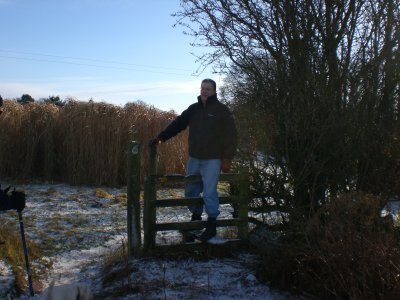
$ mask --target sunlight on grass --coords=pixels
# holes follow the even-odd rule
[[[21,292],[27,288],[27,276],[25,266],[25,262],[20,234],[16,225],[9,222],[0,226],[0,240],[3,242],[0,246],[0,259],[5,260],[10,265],[15,276],[15,280],[14,285],[17,291]],[[46,275],[52,265],[52,261],[45,257],[40,245],[28,239],[27,240],[27,245],[31,268],[34,290],[39,290],[42,288],[41,281]]]
[[[102,278],[102,285],[104,289],[106,294],[109,287],[108,293],[113,296],[122,296],[134,292],[138,292],[139,288],[132,284],[131,279],[131,274],[138,271],[138,267],[134,265],[130,262],[129,257],[127,251],[127,241],[124,239],[120,241],[120,245],[116,248],[111,250],[103,255]]]
[[[126,206],[127,204],[127,193],[120,193],[116,195],[114,195],[116,196],[112,198],[114,199],[112,199],[114,203],[118,203],[123,205]]]
[[[394,227],[395,227],[399,228],[400,226],[400,212],[396,214],[393,218],[393,223]]]
[[[79,195],[75,194],[71,194],[69,195],[68,196],[68,200],[73,201],[79,201]]]
[[[96,197],[101,198],[112,199],[113,197],[113,196],[103,189],[99,188],[96,188],[94,194]]]

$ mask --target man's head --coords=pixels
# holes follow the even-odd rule
[[[200,96],[203,103],[205,104],[207,100],[207,98],[216,94],[216,83],[214,80],[210,79],[204,79],[201,84],[201,92]]]
[[[0,95],[0,115],[2,113],[2,109],[3,101],[2,97]]]

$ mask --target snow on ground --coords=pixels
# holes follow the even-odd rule
[[[0,293],[3,293],[3,295],[0,294],[0,296],[4,296],[5,295],[10,291],[12,284],[14,280],[15,279],[11,269],[10,268],[4,261],[0,260]]]
[[[384,208],[382,209],[381,214],[382,216],[386,216],[390,215],[392,218],[394,222],[399,222],[400,210],[400,198],[396,196],[388,200],[388,201]]]
[[[26,191],[27,197],[27,206],[23,213],[26,237],[42,245],[49,260],[54,262],[47,278],[43,279],[43,286],[47,287],[53,280],[56,285],[77,282],[89,285],[98,299],[268,299],[297,299],[286,292],[275,290],[257,280],[255,274],[256,256],[242,251],[226,257],[203,259],[185,258],[177,259],[154,257],[132,257],[128,264],[133,266],[133,270],[113,286],[104,287],[101,278],[103,258],[126,242],[126,207],[117,199],[126,194],[126,189],[102,188],[109,194],[102,197],[95,195],[95,188],[60,184],[39,184],[17,185],[17,189]],[[175,209],[163,209],[157,212],[157,222],[171,222],[190,219],[187,209],[183,207]],[[0,299],[6,299],[14,278],[11,270],[5,261],[0,260]],[[118,287],[123,282],[139,288],[126,296],[107,296],[103,291]],[[156,244],[181,243],[181,237],[178,232],[162,232],[157,234]],[[16,214],[11,212],[1,212],[0,217],[2,224],[17,224]],[[232,211],[230,205],[221,207],[221,219],[230,216]],[[162,197],[174,197],[182,191],[163,191]],[[14,299],[29,299],[28,289],[25,294]]]

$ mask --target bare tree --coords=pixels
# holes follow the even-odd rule
[[[186,28],[186,32],[195,38],[195,45],[209,46],[214,50],[199,57],[205,65],[213,64],[217,70],[229,74],[231,94],[236,98],[236,106],[242,108],[251,105],[256,108],[249,112],[257,116],[260,124],[268,125],[268,143],[260,143],[261,139],[256,136],[258,149],[272,155],[285,174],[285,201],[302,217],[308,217],[324,202],[327,195],[355,188],[369,189],[372,178],[371,172],[382,173],[386,168],[376,168],[379,163],[371,163],[371,154],[381,162],[385,159],[382,148],[393,140],[393,129],[398,118],[399,98],[399,32],[400,0],[370,0],[366,1],[348,0],[334,1],[312,0],[297,1],[291,0],[270,1],[264,0],[181,0],[182,10],[175,14],[179,24]],[[380,137],[376,142],[371,140],[375,134]],[[374,146],[372,152],[368,150],[371,142]],[[269,121],[263,123],[262,114]]]

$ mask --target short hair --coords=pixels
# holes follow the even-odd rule
[[[215,92],[216,90],[216,82],[214,80],[207,78],[205,79],[204,80],[203,78],[202,83],[210,83],[213,85]]]
[[[0,108],[3,104],[3,99],[0,94]]]

